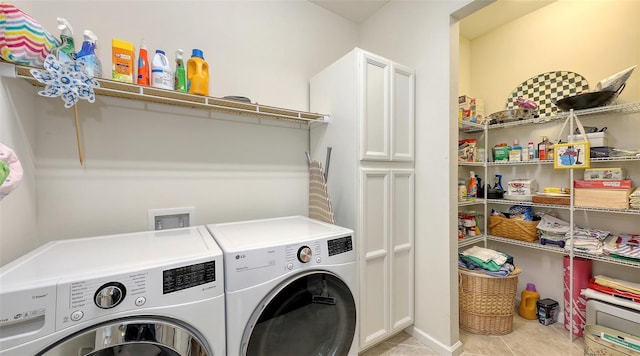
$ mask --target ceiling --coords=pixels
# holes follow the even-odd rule
[[[472,39],[490,31],[493,29],[536,10],[549,4],[557,0],[496,0],[496,1],[460,21],[460,35],[468,39]],[[311,2],[345,18],[358,24],[365,21],[391,0],[308,0]]]

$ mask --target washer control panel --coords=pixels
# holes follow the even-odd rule
[[[56,316],[56,329],[62,329],[84,321],[125,311],[191,302],[217,296],[223,293],[223,278],[215,268],[220,259],[202,261],[190,264],[173,265],[162,268],[155,268],[91,279],[77,280],[59,283],[57,287]]]
[[[230,292],[254,286],[279,277],[286,274],[310,268],[318,268],[318,266],[355,262],[355,255],[353,244],[352,235],[339,235],[334,237],[303,241],[299,243],[252,249],[239,252],[232,252],[225,254],[225,269],[227,276],[234,275],[226,278],[226,290]]]

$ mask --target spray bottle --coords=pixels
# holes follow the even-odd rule
[[[75,60],[76,56],[75,46],[73,36],[73,30],[71,26],[65,18],[57,17],[58,25],[57,29],[61,31],[60,37],[61,41],[61,45],[52,49],[51,53],[55,55],[59,62],[67,62]]]
[[[89,30],[83,31],[84,39],[81,50],[77,54],[77,61],[81,61],[85,63],[85,68],[90,76],[99,78],[102,77],[102,65],[100,60],[96,53],[97,46],[97,42],[98,38],[93,32]]]
[[[137,83],[138,85],[149,86],[150,84],[150,71],[148,59],[148,54],[145,43],[143,38],[139,51],[138,62],[138,70]]]
[[[187,92],[186,73],[184,63],[182,55],[183,55],[183,50],[179,49],[176,52],[176,62],[174,79],[175,85],[175,90],[181,92]]]

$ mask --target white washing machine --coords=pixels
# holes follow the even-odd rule
[[[62,355],[66,356],[101,355],[173,356],[180,355],[206,356],[226,354],[225,329],[224,280],[222,252],[204,226],[187,228],[55,241],[44,245],[0,268],[0,355]]]
[[[281,356],[286,355],[358,355],[356,314],[357,287],[356,258],[353,231],[345,228],[300,216],[206,225],[223,251],[225,264],[225,292],[227,308],[227,349],[229,355]]]

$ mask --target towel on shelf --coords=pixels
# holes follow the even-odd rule
[[[594,278],[595,283],[608,287],[636,294],[640,294],[640,284],[618,279],[613,278],[603,275],[596,275]]]
[[[618,256],[636,261],[640,261],[640,235],[636,234],[621,234],[609,236],[604,242],[603,247],[603,252],[611,256]]]

